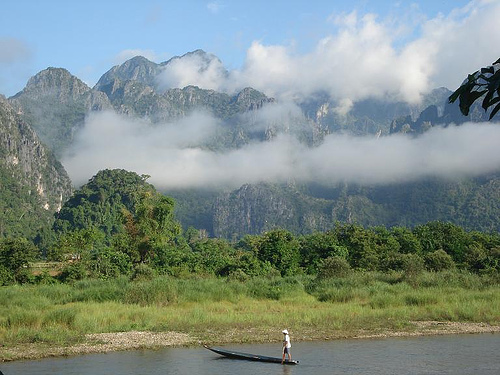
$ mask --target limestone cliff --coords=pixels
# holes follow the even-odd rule
[[[50,223],[54,212],[58,211],[70,195],[72,190],[70,180],[62,165],[58,162],[51,152],[40,140],[34,131],[22,118],[4,97],[0,95],[0,236],[15,235],[30,237],[39,229]]]

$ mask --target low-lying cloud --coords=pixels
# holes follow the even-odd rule
[[[111,112],[94,114],[88,118],[86,125],[77,135],[74,146],[62,161],[75,185],[83,184],[100,170],[108,168],[120,168],[151,176],[150,182],[160,189],[238,187],[245,183],[298,181],[303,182],[317,181],[326,183],[351,182],[366,184],[383,184],[410,181],[425,177],[436,176],[448,178],[470,177],[490,172],[500,171],[500,126],[493,124],[466,124],[459,127],[434,128],[416,139],[402,134],[383,137],[355,137],[332,134],[326,137],[322,144],[312,149],[288,135],[279,136],[270,141],[252,143],[238,149],[224,152],[216,152],[195,146],[214,135],[218,126],[218,121],[204,114],[195,114],[177,123],[152,125],[145,121],[133,120]]]

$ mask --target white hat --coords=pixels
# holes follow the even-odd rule
[[[288,334],[288,333],[287,329],[285,329],[281,332],[284,334]]]

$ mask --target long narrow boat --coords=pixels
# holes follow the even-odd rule
[[[218,354],[229,358],[236,359],[255,361],[275,363],[281,363],[282,359],[277,357],[273,357],[244,353],[231,351],[218,348],[209,347],[205,345],[205,348],[214,352]],[[300,362],[294,360],[290,361],[287,359],[282,364],[292,365],[296,365]]]

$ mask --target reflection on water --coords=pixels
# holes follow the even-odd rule
[[[198,374],[243,375],[291,375],[312,374],[316,375],[357,374],[384,374],[411,375],[415,374],[492,375],[500,375],[500,357],[497,352],[500,347],[500,334],[484,334],[482,335],[458,335],[427,337],[360,340],[342,340],[326,342],[294,342],[293,357],[301,362],[298,366],[292,366],[227,359],[203,348],[168,348],[155,351],[151,350],[121,352],[29,361],[23,361],[0,364],[0,369],[5,375],[30,374],[42,375],[49,374],[81,375],[85,374],[156,375]],[[230,348],[237,351],[274,356],[280,356],[280,343],[272,345],[231,345]]]

